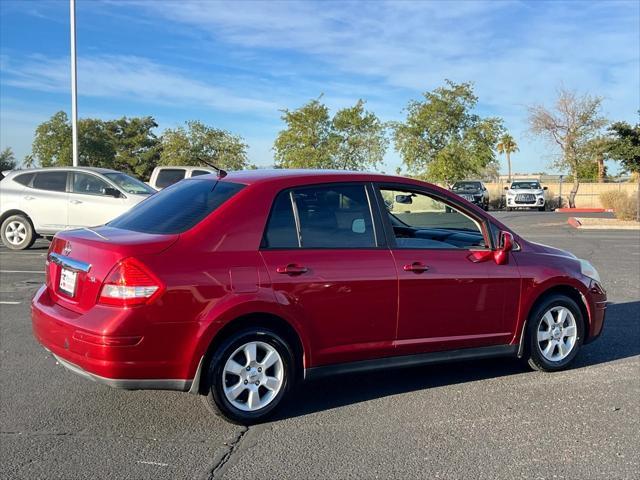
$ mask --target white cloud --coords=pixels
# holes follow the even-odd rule
[[[279,107],[270,101],[237,94],[228,88],[192,79],[180,71],[163,66],[146,58],[131,56],[100,55],[91,57],[83,56],[78,59],[78,89],[81,96],[125,99],[169,105],[203,106],[227,112],[246,112],[259,113],[272,112]],[[35,55],[18,64],[12,59],[4,58],[2,83],[9,86],[46,92],[68,92],[70,81],[70,67],[68,59],[64,58],[51,59],[40,55]]]

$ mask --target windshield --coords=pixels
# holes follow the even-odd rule
[[[118,172],[108,172],[103,175],[115,183],[115,184],[126,192],[131,194],[144,195],[148,195],[156,193],[154,189],[148,185],[126,174]]]
[[[480,182],[456,182],[453,186],[453,190],[478,190],[482,187],[481,186]]]
[[[541,187],[539,183],[534,181],[535,182],[513,182],[511,188],[515,190],[516,189],[533,189],[537,190],[541,189]]]

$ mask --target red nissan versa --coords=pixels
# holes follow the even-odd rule
[[[171,389],[200,394],[210,408],[233,422],[249,423],[261,420],[280,404],[297,381],[327,375],[425,364],[434,362],[502,356],[524,357],[535,370],[554,371],[568,367],[582,344],[593,340],[601,333],[607,298],[594,267],[569,253],[524,240],[481,209],[440,187],[407,178],[351,172],[278,170],[242,172],[184,180],[147,199],[104,227],[60,232],[52,242],[48,256],[46,281],[31,303],[34,335],[65,367],[89,379],[124,389]]]

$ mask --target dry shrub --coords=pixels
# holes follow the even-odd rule
[[[623,220],[636,220],[638,211],[637,198],[625,195],[624,198],[619,199],[614,207],[615,213],[616,218]]]
[[[618,190],[610,190],[604,192],[599,195],[600,201],[603,207],[604,208],[617,210],[616,205],[621,202],[628,198],[626,193]]]

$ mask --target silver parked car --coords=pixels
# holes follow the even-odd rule
[[[4,172],[5,177],[0,181],[0,230],[2,241],[8,248],[18,250],[29,248],[38,236],[51,236],[60,230],[101,225],[115,218],[157,191],[146,184],[124,173],[108,169],[84,167],[61,167],[20,170]]]

